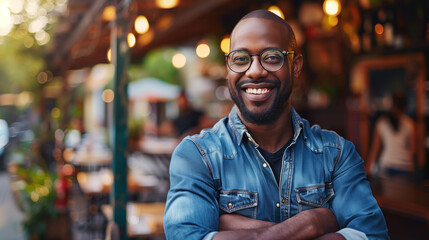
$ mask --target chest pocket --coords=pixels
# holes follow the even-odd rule
[[[222,189],[219,193],[219,202],[221,213],[236,213],[247,217],[256,218],[257,211],[258,201],[257,193],[243,190],[236,190],[222,191]]]
[[[295,193],[296,195],[299,208],[299,212],[313,208],[325,207],[329,208],[329,201],[334,195],[334,191],[332,187],[332,183],[326,183],[324,184],[314,185],[295,189]]]

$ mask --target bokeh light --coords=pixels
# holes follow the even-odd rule
[[[382,24],[378,23],[377,23],[374,28],[374,29],[376,33],[376,34],[381,35],[383,34],[384,30],[384,28]]]
[[[182,53],[176,53],[172,58],[172,63],[175,68],[183,68],[186,64],[186,58],[184,54]]]
[[[197,56],[201,58],[205,58],[209,56],[210,52],[210,45],[209,47],[208,43],[204,42],[200,42],[197,46],[196,48],[196,52]]]
[[[150,26],[148,20],[145,16],[141,15],[139,15],[136,19],[134,25],[134,27],[137,33],[142,34],[146,33],[149,29]]]
[[[128,46],[131,48],[135,46],[136,42],[136,38],[133,33],[129,33],[127,37]]]
[[[2,1],[0,1],[0,36],[4,36],[8,34],[11,30],[13,26],[11,15],[6,2]]]
[[[107,52],[107,58],[110,63],[112,60],[112,51],[109,47],[109,50]]]
[[[61,114],[61,110],[59,108],[55,107],[51,110],[51,117],[55,119],[59,118]]]
[[[176,7],[178,4],[179,0],[156,0],[156,4],[158,7],[167,9]]]
[[[113,101],[115,93],[114,95],[114,92],[110,89],[105,89],[102,94],[102,98],[104,102],[109,103]]]
[[[230,51],[230,36],[226,36],[221,40],[220,47],[222,51],[222,52],[227,53]]]
[[[324,11],[327,15],[336,16],[340,13],[341,9],[341,5],[339,1],[337,0],[325,0],[323,4],[323,9]]]
[[[102,20],[107,21],[111,21],[115,19],[116,17],[116,10],[115,6],[111,5],[107,6],[106,6],[103,11],[102,16]]]

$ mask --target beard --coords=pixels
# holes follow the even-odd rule
[[[232,99],[235,104],[238,108],[244,121],[250,123],[258,125],[264,125],[269,124],[277,120],[280,116],[285,110],[291,93],[291,89],[288,89],[286,84],[281,89],[281,85],[279,81],[267,80],[264,82],[269,82],[275,86],[278,90],[273,102],[265,111],[259,112],[253,112],[248,109],[243,100],[242,91],[241,85],[248,81],[239,81],[235,86],[229,85],[229,91]],[[233,86],[235,91],[232,90]]]

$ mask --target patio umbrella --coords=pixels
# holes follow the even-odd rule
[[[167,83],[159,79],[155,78],[144,78],[129,83],[128,88],[128,95],[130,100],[146,100],[150,101],[163,100],[171,100],[175,99],[179,96],[181,89],[179,86]]]

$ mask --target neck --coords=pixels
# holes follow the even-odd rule
[[[260,125],[249,123],[243,121],[244,124],[254,140],[257,142],[260,147],[267,151],[272,153],[277,151],[287,143],[293,134],[293,129],[291,119],[290,109],[290,105],[288,105],[284,112],[280,115],[278,119],[272,123],[264,125]]]

